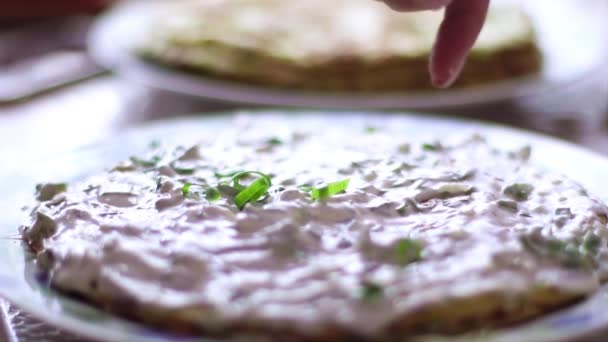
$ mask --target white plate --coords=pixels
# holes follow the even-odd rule
[[[418,139],[425,139],[429,136],[445,137],[451,135],[465,135],[480,133],[487,137],[491,144],[502,149],[513,149],[529,143],[533,148],[531,162],[543,167],[560,171],[577,180],[604,199],[608,197],[608,184],[605,180],[608,159],[565,142],[539,135],[489,124],[414,115],[342,112],[333,114],[314,112],[293,112],[270,119],[267,124],[277,129],[278,125],[298,127],[330,127],[358,134],[371,124],[385,131]],[[0,169],[0,237],[17,237],[17,228],[26,216],[21,209],[37,182],[56,181],[72,181],[103,170],[128,157],[145,151],[150,141],[160,138],[169,143],[191,143],[203,136],[216,136],[233,121],[230,113],[198,118],[160,122],[134,129],[115,136],[99,145],[89,147],[64,156],[54,156],[52,160],[19,166],[18,170],[10,173]],[[196,341],[201,342],[210,340],[182,338],[112,316],[42,286],[35,278],[34,265],[28,262],[28,257],[19,241],[0,239],[0,295],[31,314],[53,325],[86,337],[115,342],[173,341],[177,342]],[[507,330],[488,332],[475,337],[475,341],[494,342],[510,341],[533,342],[570,340],[608,327],[608,288],[603,288],[596,295],[577,305],[536,321]],[[451,337],[450,342],[469,341],[473,336]],[[267,120],[264,113],[256,113],[255,120]]]
[[[157,65],[138,58],[133,49],[149,33],[150,20],[164,11],[168,0],[127,1],[112,10],[98,21],[91,33],[89,44],[91,54],[100,64],[129,78],[157,88],[200,97],[238,103],[316,108],[349,108],[370,109],[374,108],[429,109],[488,103],[532,94],[570,83],[583,78],[604,65],[607,47],[608,25],[605,19],[608,12],[608,3],[601,0],[585,0],[583,6],[580,0],[501,0],[524,2],[538,29],[541,47],[545,56],[545,67],[538,76],[493,83],[465,89],[440,91],[377,93],[350,93],[312,92],[271,88],[221,80]]]

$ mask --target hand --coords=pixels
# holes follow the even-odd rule
[[[443,88],[448,87],[454,82],[462,70],[468,54],[477,39],[485,20],[490,0],[382,0],[392,8],[399,11],[414,11],[439,9],[445,7],[444,19],[440,27],[430,60],[429,68],[433,85]]]
[[[110,0],[25,0],[13,1],[9,0],[0,2],[0,19],[27,19],[51,17],[79,13],[93,13],[102,9],[110,3]]]

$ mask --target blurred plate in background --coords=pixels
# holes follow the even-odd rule
[[[602,67],[607,51],[608,24],[605,20],[608,4],[600,0],[586,0],[584,7],[579,0],[550,0],[520,1],[527,9],[535,24],[541,48],[544,54],[545,64],[540,75],[487,84],[469,88],[441,91],[377,93],[339,93],[284,90],[221,80],[157,65],[143,60],[136,55],[134,48],[149,32],[150,21],[165,9],[167,1],[156,0],[126,2],[118,6],[101,18],[93,28],[89,43],[90,51],[99,64],[126,77],[156,88],[209,99],[246,104],[326,108],[381,108],[430,109],[483,104],[536,94],[583,79]]]

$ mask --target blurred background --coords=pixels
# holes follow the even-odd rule
[[[165,91],[158,87],[150,87],[139,79],[122,75],[97,65],[87,52],[88,31],[99,14],[116,5],[121,5],[120,1],[96,0],[59,0],[51,2],[40,0],[9,1],[0,4],[0,153],[7,159],[29,157],[32,153],[56,153],[97,141],[120,129],[145,121],[183,114],[253,106],[242,103],[235,105],[216,99],[206,99]],[[532,92],[530,96],[519,96],[514,99],[447,108],[423,108],[428,111],[500,122],[556,135],[608,154],[607,116],[608,66],[603,63],[589,66],[587,62],[578,75]],[[574,3],[583,10],[579,13],[605,17],[608,0],[586,0],[583,6],[575,0],[545,1],[547,13],[554,9],[556,3]],[[580,54],[584,46],[580,47],[572,39],[558,46],[564,56]],[[581,25],[588,25],[584,18],[572,15],[573,20],[560,24],[564,30],[580,30]],[[586,36],[598,36],[598,32],[577,32],[582,41]],[[607,60],[601,56],[595,56],[596,61]],[[605,26],[601,36],[608,37]],[[543,5],[536,5],[534,9],[542,9]],[[607,38],[599,41],[608,45]]]
[[[233,109],[269,107],[277,103],[311,108],[316,102],[314,97],[294,97],[278,89],[256,93],[256,87],[243,88],[219,85],[202,78],[198,81],[171,71],[160,71],[118,57],[126,51],[111,39],[121,37],[117,17],[123,16],[129,3],[118,0],[5,0],[0,3],[0,152],[3,161],[0,173],[18,170],[22,165],[107,139],[124,129],[149,121],[191,114]],[[385,103],[382,96],[368,101],[356,94],[346,95],[337,100],[318,99],[324,106],[345,109],[411,110],[497,122],[553,135],[587,147],[608,156],[608,22],[608,0],[534,0],[534,6],[528,8],[538,31],[541,52],[551,55],[545,67],[550,69],[549,76],[533,82],[513,82],[496,88],[474,89],[452,93],[404,93],[401,98],[393,93]],[[0,311],[4,311],[6,326],[0,323],[0,341],[7,332],[14,341],[63,341],[74,339],[26,317],[4,303],[0,303]],[[127,17],[135,23],[144,19],[132,10]],[[93,28],[104,38],[92,39],[90,33]],[[442,96],[457,100],[441,102]]]

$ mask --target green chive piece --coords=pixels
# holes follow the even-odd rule
[[[195,170],[195,168],[191,167],[183,166],[183,164],[178,162],[179,161],[174,161],[170,163],[170,167],[177,173],[181,175],[190,175],[194,174]]]
[[[506,187],[503,192],[506,195],[512,198],[517,201],[526,201],[534,189],[532,185],[524,183],[516,183]]]
[[[344,180],[331,183],[319,188],[312,188],[311,193],[311,198],[314,200],[324,199],[343,192],[347,189],[348,185],[349,185],[350,179],[346,179]]]
[[[546,257],[554,259],[562,265],[569,268],[583,268],[587,269],[590,265],[590,256],[579,248],[578,243],[569,242],[569,243],[553,238],[549,238],[536,235],[525,235],[520,237],[520,240],[525,248],[532,253],[542,257]]]
[[[132,163],[138,166],[145,167],[153,167],[157,165],[162,159],[160,156],[156,155],[157,156],[154,156],[149,159],[144,159],[132,156],[130,159]]]
[[[246,204],[257,201],[267,193],[272,184],[269,176],[263,173],[256,171],[244,171],[234,175],[231,180],[233,187],[240,191],[234,198],[234,202],[241,211],[244,208]],[[240,180],[251,175],[256,175],[261,176],[246,187],[240,184]]]
[[[499,200],[495,203],[497,203],[497,205],[505,209],[513,212],[517,212],[518,210],[518,203],[514,201],[506,200]]]
[[[217,189],[210,187],[205,190],[205,196],[208,201],[213,202],[219,200],[221,197],[221,193]]]
[[[591,253],[596,253],[600,247],[602,243],[602,241],[600,237],[590,232],[588,232],[585,236],[583,242],[583,246],[585,250]]]
[[[547,239],[546,242],[546,248],[550,255],[559,255],[560,252],[564,249],[565,249],[566,245],[565,243],[559,240],[555,239]]]
[[[231,171],[227,171],[221,172],[218,171],[214,172],[215,177],[219,179],[226,178],[231,178],[238,174],[243,172],[243,170],[235,170]]]
[[[441,144],[437,143],[423,143],[422,145],[422,149],[426,151],[437,151],[441,150],[442,147]]]
[[[372,125],[365,127],[365,133],[372,134],[378,131],[377,127],[371,126]]]
[[[204,185],[195,184],[189,183],[185,183],[182,187],[181,191],[184,197],[197,199],[201,199],[201,191],[195,191],[191,188],[194,186],[200,187],[200,188],[204,189],[202,192],[207,200],[211,202],[219,200],[221,198],[221,194],[219,190],[215,188]]]
[[[395,254],[397,261],[400,265],[406,265],[413,262],[421,260],[421,254],[423,248],[421,244],[414,240],[408,239],[400,239],[395,248]]]
[[[383,288],[379,285],[372,283],[368,282],[363,284],[360,290],[360,296],[362,300],[370,302],[376,301],[383,297],[384,292]]]
[[[182,188],[182,193],[184,197],[188,197],[189,193],[190,193],[190,189],[192,186],[192,184],[190,183],[185,183]]]
[[[275,137],[267,140],[266,141],[267,144],[275,146],[281,145],[284,143],[281,140]]]
[[[305,184],[297,186],[298,189],[304,192],[311,192],[313,188],[312,186],[307,184]]]

